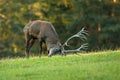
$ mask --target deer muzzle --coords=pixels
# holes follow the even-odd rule
[[[60,51],[60,48],[51,48],[49,51],[48,57],[50,57]]]

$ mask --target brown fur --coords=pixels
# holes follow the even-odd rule
[[[45,42],[47,46],[47,50],[49,51],[50,49],[55,47],[56,48],[60,48],[61,46],[61,45],[58,35],[55,30],[52,24],[49,22],[37,20],[35,21],[30,22],[24,27],[24,31],[26,40],[26,57],[29,57],[29,51],[33,44],[34,44],[35,40],[35,39],[39,39],[40,45],[40,50],[41,48],[40,52],[41,54],[42,48],[42,42]]]

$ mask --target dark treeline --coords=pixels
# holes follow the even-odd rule
[[[61,43],[64,43],[67,38],[76,33],[83,27],[85,27],[89,32],[88,40],[87,41],[89,44],[88,51],[93,51],[110,49],[115,50],[113,49],[118,49],[120,46],[120,0],[0,0],[0,57],[7,56],[23,56],[25,51],[25,43],[23,29],[25,25],[26,24],[31,20],[43,20],[51,22],[54,26],[61,40]],[[31,50],[32,55],[34,55],[38,53],[38,44],[35,44]],[[73,39],[71,42],[74,48],[78,45],[80,44],[79,40]]]

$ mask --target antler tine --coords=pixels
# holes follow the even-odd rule
[[[81,35],[79,35],[79,37],[82,41],[87,40],[87,37],[83,34]]]
[[[82,49],[86,49],[88,47],[88,43],[84,43],[86,44],[82,44],[78,49],[78,50]]]
[[[89,31],[84,30],[82,33],[82,34],[87,35],[89,35],[88,32]]]
[[[85,34],[76,34],[75,37],[79,37],[82,41],[87,40],[87,38]]]
[[[80,34],[78,35],[83,34],[88,35],[88,31],[86,30],[84,29],[86,28],[82,28],[82,30],[81,30],[76,34]]]
[[[76,34],[80,34],[78,35],[83,34],[88,35],[88,31],[86,30],[84,29],[86,28],[82,28],[82,30],[81,30]]]

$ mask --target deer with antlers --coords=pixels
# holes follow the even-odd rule
[[[88,39],[86,37],[86,35],[88,35],[87,31],[83,28],[81,28],[83,29],[76,34],[67,39],[67,41],[62,45],[61,46],[60,40],[57,33],[55,29],[51,23],[46,21],[34,20],[36,21],[32,21],[27,24],[24,28],[23,30],[24,30],[26,42],[26,48],[25,53],[26,57],[29,57],[29,53],[30,49],[34,43],[36,39],[38,39],[40,44],[40,53],[42,53],[42,43],[45,42],[47,47],[48,53],[48,55],[49,57],[53,55],[58,52],[59,52],[63,55],[69,52],[80,52],[81,50],[86,48],[87,47],[87,43],[81,45],[78,49],[70,50],[65,50],[65,48],[63,47],[68,46],[68,41],[75,37],[79,37],[80,39],[84,41],[84,40]]]

